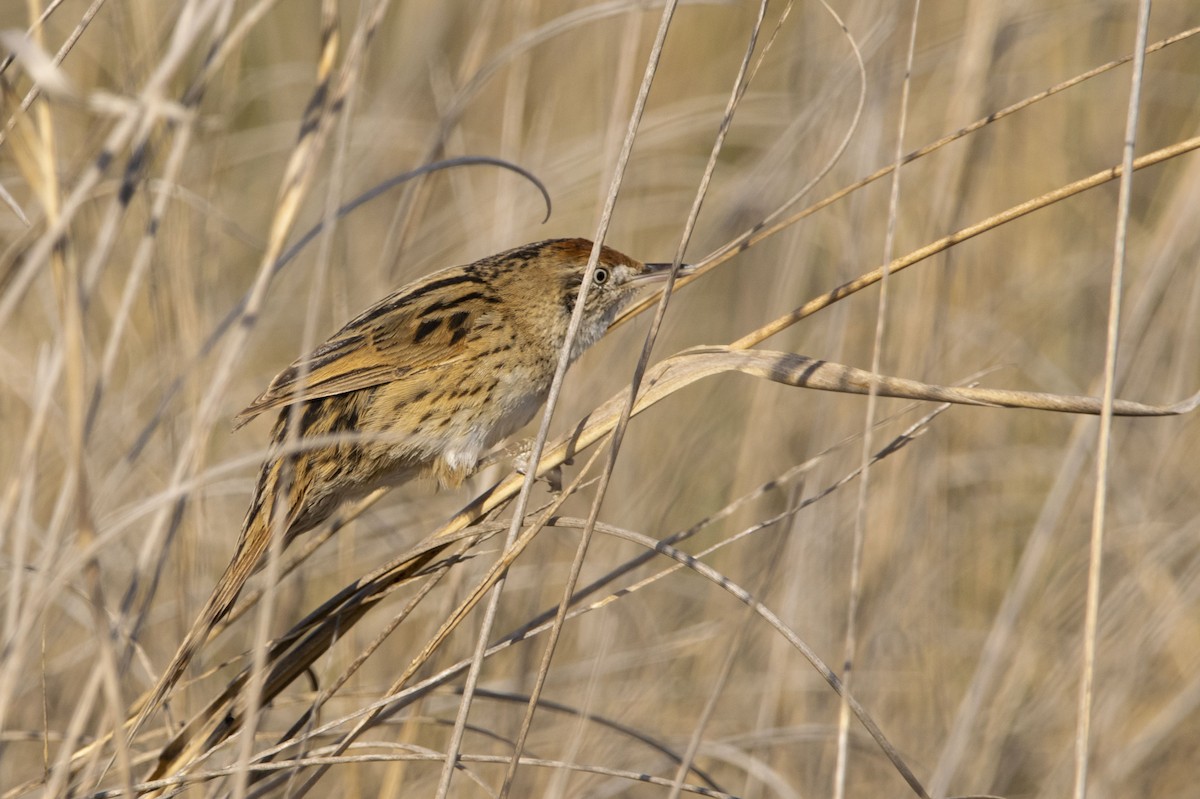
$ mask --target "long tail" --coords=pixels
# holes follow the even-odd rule
[[[313,528],[327,517],[337,503],[339,493],[336,481],[331,482],[327,473],[329,462],[352,456],[341,449],[325,447],[307,451],[292,459],[280,456],[288,433],[289,411],[286,407],[280,414],[272,434],[273,451],[261,470],[252,503],[248,511],[235,555],[223,573],[207,602],[144,704],[138,711],[126,739],[131,742],[146,720],[165,700],[213,629],[231,610],[244,585],[260,564],[269,547],[273,529],[284,530],[282,539],[285,546],[298,535]],[[314,428],[302,420],[299,435],[303,436],[313,432]],[[276,508],[282,502],[280,517],[275,519]],[[319,400],[305,407],[321,408]]]
[[[253,501],[244,522],[242,534],[233,558],[224,571],[198,617],[195,621],[151,692],[138,710],[126,739],[131,742],[149,717],[162,704],[179,680],[216,625],[228,615],[243,587],[258,567],[269,547],[271,532],[272,497],[276,496],[281,467],[280,459],[271,459],[261,472]],[[299,499],[293,496],[289,500]]]
[[[149,716],[162,704],[179,680],[216,625],[228,615],[243,587],[255,570],[269,543],[265,525],[261,534],[249,527],[234,557],[225,570],[203,608],[143,705],[139,710],[128,735],[128,740],[132,741]]]

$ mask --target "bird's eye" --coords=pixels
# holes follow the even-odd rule
[[[594,283],[597,285],[604,285],[609,279],[610,275],[609,270],[603,267],[598,267],[594,270],[593,277]]]

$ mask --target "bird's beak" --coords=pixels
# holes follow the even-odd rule
[[[672,262],[663,262],[661,263],[647,263],[643,264],[644,270],[633,279],[637,284],[649,284],[663,282],[669,277],[671,270]],[[682,264],[678,273],[680,275],[686,274],[692,269],[691,265],[686,264]]]

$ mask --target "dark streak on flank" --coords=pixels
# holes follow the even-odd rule
[[[270,475],[270,468],[262,468],[259,473],[254,494],[255,504],[255,508],[261,508],[262,498],[266,495],[267,485]],[[255,512],[250,515],[256,515]]]
[[[358,426],[359,418],[359,409],[352,404],[344,413],[336,415],[330,427],[330,433],[354,432]]]
[[[303,436],[308,434],[321,419],[323,414],[324,398],[307,401],[305,404],[304,411],[298,427],[298,435]]]

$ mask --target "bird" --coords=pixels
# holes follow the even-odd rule
[[[383,487],[429,475],[444,489],[460,486],[488,450],[530,421],[547,397],[594,243],[582,237],[538,241],[465,264],[442,269],[404,286],[363,311],[312,352],[289,365],[235,419],[235,430],[267,411],[279,412],[234,554],[189,631],[133,720],[130,739],[173,689],[213,629],[229,612],[247,581],[260,566],[276,534],[285,546],[326,519],[341,505]],[[671,263],[643,263],[603,244],[585,299],[582,320],[568,356],[571,363],[597,341],[644,287],[667,278]]]

